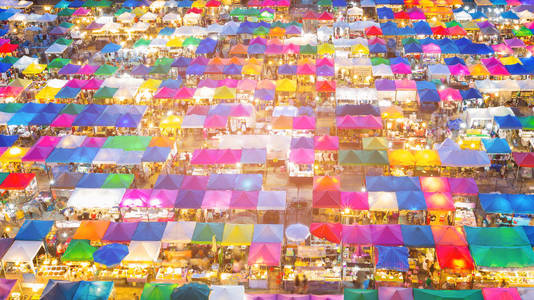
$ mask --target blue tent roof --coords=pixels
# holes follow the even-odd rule
[[[461,126],[461,124],[464,122],[460,119],[455,119],[447,122],[447,127],[451,130],[455,131],[460,130]]]
[[[154,189],[180,189],[183,179],[183,175],[171,174],[160,174],[154,186]]]
[[[67,104],[59,103],[48,103],[41,111],[41,112],[52,113],[59,113],[66,105]]]
[[[278,74],[281,75],[295,75],[297,72],[297,66],[295,65],[291,65],[285,64],[278,67]]]
[[[205,189],[210,190],[233,190],[235,186],[235,183],[237,176],[236,174],[210,174],[208,181],[207,188]]]
[[[519,20],[519,17],[513,12],[509,10],[508,11],[502,12],[501,15],[502,18],[506,19]]]
[[[109,174],[103,173],[87,173],[81,178],[76,187],[81,188],[99,188],[103,185]]]
[[[166,27],[162,29],[161,29],[158,34],[161,35],[165,36],[169,36],[173,34],[175,31],[175,29],[174,28]]]
[[[392,9],[388,7],[380,7],[376,9],[377,13],[379,19],[386,19],[390,20],[394,19],[394,14]]]
[[[451,54],[455,54],[461,52],[453,41],[447,38],[443,38],[445,39],[440,39],[436,40],[437,43],[440,47],[442,53]]]
[[[197,209],[201,208],[201,207],[203,200],[205,191],[201,190],[180,190],[177,197],[174,207],[176,208]]]
[[[240,75],[242,70],[242,66],[237,64],[232,64],[224,66],[223,73],[227,75]]]
[[[487,16],[483,13],[479,11],[475,11],[477,12],[471,13],[470,14],[473,20],[475,20],[485,18],[487,19]]]
[[[480,92],[476,89],[475,88],[471,88],[467,90],[460,90],[460,95],[461,93],[462,97],[464,100],[469,99],[477,99],[482,98],[482,96]]]
[[[430,226],[420,225],[401,225],[401,229],[405,247],[424,248],[434,248],[435,244],[432,231]]]
[[[103,54],[116,52],[122,48],[120,45],[112,43],[109,43],[103,47],[100,51]]]
[[[398,27],[397,31],[397,35],[402,36],[411,36],[416,35],[416,32],[414,28],[409,26],[404,26],[406,27]]]
[[[432,89],[436,90],[436,84],[430,81],[416,81],[416,86],[417,90]]]
[[[57,113],[39,113],[27,124],[30,125],[39,125],[43,126],[46,125],[50,125],[57,116]]]
[[[135,66],[130,72],[131,75],[142,76],[149,74],[150,70],[150,67],[146,66],[142,64],[138,64],[140,65]]]
[[[47,164],[48,163],[69,163],[71,162],[70,158],[73,154],[75,151],[75,149],[67,148],[55,148],[46,159]]]
[[[391,192],[404,191],[421,191],[420,181],[418,177],[413,177],[405,176],[401,177],[395,176],[366,176],[366,187],[368,191],[387,191]]]
[[[509,65],[504,65],[505,67],[511,75],[527,75],[531,73],[526,67],[519,63],[515,63],[517,64]]]
[[[100,116],[104,111],[106,107],[106,106],[102,105],[88,104],[81,113],[77,116],[72,125],[75,126],[93,126],[94,123]]]
[[[487,153],[496,154],[511,153],[511,150],[508,144],[508,142],[504,139],[499,138],[495,138],[493,139],[482,139],[482,142]]]
[[[5,72],[11,68],[12,64],[0,62],[0,73],[4,73]]]
[[[333,0],[333,4],[332,2],[333,7],[346,7],[347,5],[347,4],[346,0]]]
[[[54,225],[54,221],[34,220],[25,220],[23,224],[15,237],[16,240],[38,241],[42,241],[50,231],[53,225]]]
[[[135,232],[132,237],[132,241],[160,241],[162,237],[166,227],[167,223],[165,222],[139,222]]]
[[[81,282],[75,281],[72,282],[70,281],[54,280],[50,279],[48,282],[41,295],[40,300],[72,300]]]
[[[192,64],[187,67],[186,72],[187,75],[203,75],[205,71],[206,67],[205,65],[196,64]]]
[[[185,57],[181,56],[176,59],[175,60],[171,65],[171,67],[187,67],[191,63],[192,59],[188,57]]]
[[[114,126],[121,115],[120,113],[116,112],[111,112],[105,111],[90,125],[95,126],[110,126],[108,127]]]
[[[265,52],[266,48],[266,46],[262,44],[258,43],[254,43],[256,44],[250,45],[247,49],[247,53],[250,54],[262,54]]]
[[[188,0],[184,0],[182,1],[178,1],[177,3],[177,7],[179,7],[188,8],[192,6],[193,1]]]
[[[518,118],[514,116],[510,115],[505,115],[507,116],[496,116],[494,117],[494,121],[498,124],[501,129],[521,129],[522,125]]]
[[[170,148],[168,147],[148,147],[145,152],[141,160],[143,162],[162,162],[166,161],[169,156],[170,152]]]
[[[83,147],[79,147],[74,149],[75,150],[71,155],[69,158],[69,162],[74,163],[84,163],[91,164],[93,160],[100,149],[101,148]]]
[[[459,64],[466,65],[465,60],[462,58],[455,56],[454,57],[446,58],[444,60],[447,65],[451,66]]]
[[[519,213],[530,214],[534,213],[534,195],[514,194],[499,194],[495,193],[493,194],[479,194],[480,203],[485,212],[490,213],[501,213],[508,214]]]
[[[527,236],[532,247],[534,244],[534,226],[522,226],[523,230]]]
[[[274,100],[275,92],[275,90],[265,89],[256,89],[255,92],[254,97],[266,101],[270,101]]]
[[[413,24],[413,27],[417,35],[432,35],[433,33],[430,26],[427,22],[423,21],[420,21]]]
[[[121,114],[116,120],[114,126],[120,128],[137,128],[142,118],[142,115],[138,114],[124,113],[126,114]]]
[[[267,154],[266,149],[242,149],[241,156],[241,163],[244,164],[263,164],[266,162],[266,158]]]
[[[369,51],[372,53],[386,53],[387,51],[387,47],[385,45],[377,43],[378,44],[369,45]]]
[[[440,97],[439,94],[436,89],[425,89],[419,90],[419,88],[417,92],[418,94],[420,103],[421,102],[438,102],[440,101]]]
[[[55,96],[55,98],[64,99],[73,99],[77,97],[81,90],[80,88],[74,88],[66,86],[65,85]]]
[[[0,147],[10,147],[17,141],[19,136],[17,135],[0,135]]]
[[[200,42],[198,47],[197,48],[195,53],[198,54],[208,54],[214,52],[215,49],[217,45],[217,41],[210,38],[206,38],[201,41]]]
[[[182,79],[179,77],[176,79],[167,79],[163,81],[160,85],[160,88],[165,87],[174,89],[178,89],[180,88],[182,83]]]
[[[383,23],[381,25],[381,29],[384,36],[395,36],[397,35],[397,31],[398,29],[397,24],[391,21],[387,21],[389,22]]]
[[[7,123],[7,125],[24,125],[22,126],[28,125],[31,120],[37,116],[37,114],[35,113],[27,113],[21,112],[19,111],[13,115]]]
[[[399,210],[426,210],[427,208],[425,198],[423,192],[419,191],[397,191],[396,194]]]
[[[404,52],[407,53],[422,53],[422,47],[420,44],[414,43],[411,43],[404,45]]]
[[[73,1],[69,4],[69,8],[77,8],[82,7],[85,2],[86,1],[79,0],[75,0]]]
[[[38,113],[42,111],[47,105],[47,104],[42,103],[28,102],[30,103],[25,103],[22,107],[18,112],[33,113]]]
[[[236,179],[236,183],[235,190],[244,191],[258,191],[262,189],[263,179],[263,175],[261,174],[238,174]]]
[[[84,300],[88,299],[95,300],[105,300],[109,298],[111,293],[113,289],[114,283],[111,281],[81,281],[72,300]],[[122,245],[122,246],[126,247],[128,246]],[[116,245],[115,243],[111,245]]]
[[[108,266],[118,265],[129,253],[128,246],[126,245],[112,243],[114,244],[109,244],[101,247],[93,253],[93,257],[95,262]]]
[[[376,246],[378,259],[377,258],[376,269],[384,269],[402,271],[406,271],[409,269],[408,258],[409,253],[408,248],[404,247],[398,247],[380,246]]]

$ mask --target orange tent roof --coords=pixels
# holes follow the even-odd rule
[[[176,139],[163,136],[159,136],[157,137],[153,137],[149,144],[149,147],[173,147],[175,140]]]
[[[414,157],[416,161],[416,165],[419,166],[440,166],[441,164],[440,158],[438,152],[435,150],[421,150],[419,151],[415,151]]]
[[[449,226],[439,225],[432,225],[431,228],[436,246],[440,245],[443,246],[468,246],[465,236],[464,232],[462,227]]]
[[[272,28],[269,33],[270,36],[281,36],[285,35],[285,30],[284,28],[276,27],[274,28]]]
[[[276,117],[272,119],[272,129],[292,129],[293,127],[293,117],[281,116],[280,117]]]
[[[468,67],[471,74],[471,76],[489,76],[490,74],[484,65],[480,64],[469,65]]]
[[[107,230],[110,223],[109,221],[97,220],[93,220],[89,221],[82,221],[80,226],[77,230],[72,239],[84,239],[94,241],[101,240],[104,236]]]
[[[315,176],[314,179],[313,186],[313,190],[330,191],[336,191],[340,190],[340,179],[336,176]]]
[[[213,64],[220,65],[225,64],[223,63],[223,59],[220,59],[222,58],[216,56],[217,57],[212,58],[209,63],[209,64]]]
[[[409,150],[397,149],[399,150],[394,150],[388,151],[388,158],[391,166],[410,166],[415,165],[416,161],[416,159],[413,155]]]
[[[244,59],[234,56],[232,56],[229,60],[229,64],[234,64],[243,65],[244,63]]]
[[[236,45],[229,51],[230,56],[231,55],[237,55],[241,54],[245,55],[248,53],[247,50],[247,46],[244,45],[240,43]]]

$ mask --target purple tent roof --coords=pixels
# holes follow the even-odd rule
[[[246,300],[277,300],[277,294],[246,294]]]
[[[342,234],[343,242],[344,244],[363,245],[368,245],[372,244],[370,227],[367,225],[343,225]]]
[[[209,178],[209,176],[202,176],[186,175],[188,176],[184,176],[181,187],[181,189],[198,190],[204,190],[206,189]]]
[[[403,240],[402,233],[400,225],[396,224],[380,224],[378,225],[371,225],[371,231],[372,241],[374,245],[397,246],[403,246]]]
[[[476,183],[474,179],[472,178],[449,178],[449,182],[450,190],[452,194],[474,195],[478,195],[478,188]]]
[[[326,65],[322,65],[316,68],[316,72],[317,76],[334,76],[334,67]]]
[[[205,192],[204,190],[185,190],[181,189],[178,194],[174,206],[176,208],[194,209],[198,209],[202,207],[203,200]]]
[[[17,279],[0,279],[0,300],[5,300],[9,298],[11,291],[16,283],[17,281]]]
[[[0,239],[0,259],[2,258],[9,249],[11,246],[14,240],[15,239],[7,238],[3,238],[5,239]],[[0,299],[2,299],[1,296]]]
[[[111,222],[109,225],[107,230],[104,236],[103,240],[107,241],[118,242],[127,242],[131,241],[132,237],[135,232],[137,228],[138,224],[137,222],[127,223],[129,222]]]
[[[393,80],[384,79],[380,79],[375,81],[375,86],[377,91],[395,91],[396,89],[395,81]]]
[[[22,159],[22,161],[38,161],[43,162],[47,159],[50,154],[54,149],[54,147],[49,147],[35,146],[26,153],[26,154]]]
[[[89,75],[94,74],[99,67],[100,66],[92,65],[85,65],[79,69],[77,73],[78,74],[85,75]]]
[[[379,287],[378,290],[379,299],[384,300],[414,300],[412,290],[411,288],[393,287]]]
[[[72,64],[67,64],[58,71],[58,74],[63,75],[68,75],[77,73],[82,67],[83,66]]]

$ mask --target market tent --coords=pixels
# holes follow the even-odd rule
[[[4,238],[0,239],[0,261],[2,258],[7,252],[14,242],[14,239],[10,238]],[[0,290],[1,291],[1,287],[0,286]],[[1,293],[0,291],[0,295],[1,295]],[[1,300],[2,298],[0,297],[0,298]],[[1,282],[0,284],[1,285]]]
[[[93,253],[93,258],[94,262],[102,264],[109,267],[110,266],[118,265],[129,253],[128,247],[127,245],[112,243],[114,244],[108,244],[101,247]]]
[[[190,243],[192,239],[196,224],[195,222],[167,222],[167,225],[163,234],[162,238],[162,242],[173,243]]]
[[[413,292],[411,288],[396,287],[379,287],[378,290],[378,298],[381,300],[412,300],[414,299],[413,294]]]
[[[470,245],[471,253],[478,268],[500,268],[498,269],[507,268],[529,268],[534,266],[534,253],[529,243],[529,246],[513,247],[504,247],[482,246],[478,246]]]
[[[283,243],[283,224],[255,224],[254,227],[254,231],[252,239],[252,243]]]
[[[159,254],[161,247],[161,242],[157,241],[131,241],[128,248],[129,253],[124,259],[125,262],[155,262],[158,260]]]
[[[31,263],[39,251],[43,246],[42,241],[33,241],[15,240],[9,249],[2,258],[2,262],[21,262],[33,264]]]
[[[89,261],[93,261],[93,254],[96,250],[96,248],[90,245],[88,240],[80,240],[74,239],[70,241],[68,246],[64,253],[61,257],[61,261],[66,262],[76,262]]]
[[[160,174],[154,186],[154,189],[180,189],[182,183],[183,177],[183,175],[169,174]]]
[[[139,222],[134,233],[132,237],[132,241],[160,241],[164,233],[167,222]]]
[[[369,208],[372,211],[398,211],[398,204],[395,192],[368,192],[368,196]]]
[[[104,241],[117,242],[128,242],[132,240],[132,237],[136,230],[138,223],[134,222],[110,222],[107,230],[103,238]]]
[[[316,208],[339,208],[341,207],[341,203],[340,192],[338,191],[313,191],[313,207]]]
[[[207,285],[203,284],[195,283],[188,283],[174,289],[171,295],[171,300],[208,300],[209,298],[210,289]]]
[[[453,211],[456,209],[454,205],[454,200],[449,192],[439,193],[441,192],[426,192],[424,193],[427,209],[427,210],[438,211]]]
[[[430,226],[416,225],[401,225],[401,229],[404,242],[404,245],[408,247],[421,248],[426,248],[430,247],[431,248],[435,247],[434,238]]]
[[[77,281],[73,282],[69,281],[57,280],[50,279],[47,284],[42,293],[39,299],[46,300],[69,300],[73,298],[81,282]]]
[[[345,288],[344,291],[344,300],[378,300],[378,294],[377,290],[352,289]]]
[[[465,237],[464,232],[462,227],[432,225],[431,228],[434,237],[435,245],[452,246],[467,246],[468,244]]]
[[[280,260],[282,245],[281,243],[252,243],[250,246],[248,258],[248,264],[251,265],[258,264],[268,266],[280,266]]]
[[[401,176],[403,177],[391,176],[366,176],[366,189],[369,191],[389,191],[393,192],[400,191],[421,191],[421,186],[419,178],[417,177]]]
[[[170,299],[173,290],[179,285],[170,283],[146,283],[140,298],[142,300],[151,300]]]
[[[0,279],[0,298],[1,300],[5,300],[9,299],[11,292],[16,283],[17,283],[17,279]]]
[[[15,237],[15,240],[36,241],[42,241],[48,234],[54,225],[54,221],[34,220],[25,220],[23,224]]]
[[[244,287],[242,286],[220,285],[212,285],[211,290],[211,292],[209,296],[209,300],[228,300],[243,299],[245,298]]]
[[[517,164],[521,167],[523,167],[534,168],[534,153],[532,152],[513,152],[512,155],[513,158],[516,163]]]
[[[374,245],[395,246],[400,246],[404,244],[400,225],[375,224],[377,225],[370,225],[372,241]]]
[[[104,236],[107,230],[110,223],[109,221],[101,220],[90,220],[88,221],[82,221],[80,225],[74,234],[73,239],[84,240],[96,241],[100,241]]]
[[[193,235],[192,239],[192,243],[203,244],[209,244],[213,242],[213,241],[221,243],[224,229],[224,223],[203,223],[197,222]]]
[[[509,247],[530,245],[528,238],[522,228],[518,227],[475,227],[465,226],[464,228],[469,245],[484,246],[502,246]]]
[[[257,210],[285,210],[286,206],[286,191],[259,191]]]
[[[79,300],[88,299],[101,300],[108,299],[112,292],[114,285],[114,281],[81,281],[74,295],[73,300]]]
[[[458,271],[470,270],[474,270],[474,263],[470,253],[468,247],[464,246],[436,246],[436,253],[439,264],[442,269],[448,269]]]
[[[109,208],[119,206],[121,200],[125,192],[125,189],[118,189],[110,188],[106,189],[94,188],[76,188],[70,197],[67,203],[67,206],[79,209],[84,208]]]
[[[485,300],[496,300],[501,299],[520,300],[522,299],[520,295],[520,294],[516,288],[491,288],[487,287],[489,288],[482,288],[482,293],[484,297]]]
[[[338,223],[311,223],[310,230],[311,234],[319,238],[328,240],[333,243],[339,244],[341,243],[342,225]]]
[[[229,246],[230,245],[250,245],[254,229],[254,224],[225,224],[221,244]]]
[[[402,271],[406,271],[409,269],[408,260],[408,248],[404,247],[375,246],[377,258],[376,269],[382,269]]]
[[[426,210],[427,206],[424,193],[419,191],[396,191],[396,197],[397,201],[399,210]]]
[[[370,226],[366,225],[361,225],[355,224],[353,225],[343,225],[342,230],[342,239],[344,244],[355,245],[372,245],[371,231]]]
[[[478,195],[478,187],[474,179],[472,178],[448,178],[450,189],[451,194],[466,195]]]
[[[481,290],[439,290],[417,289],[413,289],[414,297],[415,300],[484,300]]]

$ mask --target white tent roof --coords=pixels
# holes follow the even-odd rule
[[[225,286],[217,285],[212,285],[211,290],[209,297],[209,300],[240,300],[245,298],[245,295],[244,286],[237,286],[223,285]]]
[[[454,13],[454,18],[458,21],[467,21],[472,20],[472,18],[470,14],[463,10],[457,13]]]
[[[48,80],[46,85],[49,87],[56,88],[63,88],[66,84],[69,81],[67,80],[55,79],[52,79]]]
[[[492,80],[486,79],[484,80],[477,80],[475,81],[475,85],[477,89],[484,93],[494,93],[499,91],[498,89]]]
[[[61,140],[56,146],[56,148],[64,148],[73,149],[81,146],[86,137],[87,136],[75,135],[67,135],[69,136],[64,136]]]
[[[158,0],[153,2],[152,2],[150,6],[150,8],[154,9],[154,8],[158,9],[156,8],[161,8],[165,6],[166,2],[167,1]]]
[[[145,31],[151,26],[147,24],[149,23],[142,22],[138,22],[133,25],[133,26],[128,29],[128,31]]]
[[[127,12],[125,12],[123,13],[117,17],[117,20],[123,22],[130,22],[134,21],[135,17],[135,14]]]
[[[373,75],[378,76],[393,76],[393,73],[390,66],[389,65],[381,64],[380,65],[372,66],[372,69]]]
[[[108,148],[102,148],[98,150],[98,151],[92,162],[94,164],[117,164],[118,160],[124,155],[124,150],[122,149]]]
[[[486,108],[468,108],[465,112],[465,120],[468,125],[469,129],[472,125],[474,121],[489,121],[493,120],[493,116],[490,114],[488,109]]]
[[[166,227],[162,238],[162,242],[186,243],[190,243],[196,226],[196,222],[168,222]]]
[[[100,24],[108,24],[113,23],[113,16],[100,16],[96,18],[94,22]]]
[[[206,116],[193,114],[194,115],[186,115],[183,120],[181,127],[184,128],[203,128],[204,122],[206,118]]]
[[[294,106],[276,106],[273,111],[272,116],[274,117],[287,116],[292,117],[296,117],[298,114],[298,108]]]
[[[157,15],[153,13],[149,12],[146,13],[142,16],[141,16],[140,20],[143,21],[152,21],[156,19],[157,17]]]
[[[163,38],[156,38],[152,40],[150,44],[150,47],[166,47],[168,40]]]
[[[18,61],[14,63],[13,67],[18,68],[16,69],[22,70],[24,69],[31,64],[34,63],[38,64],[38,58],[35,58],[27,56],[22,56]]]
[[[518,84],[516,80],[506,79],[508,80],[494,80],[493,82],[496,87],[499,91],[509,91],[511,92],[520,90],[520,86]]]
[[[369,209],[372,211],[391,210],[398,210],[398,205],[396,195],[396,193],[392,192],[368,192]]]
[[[507,115],[516,116],[515,115],[513,111],[510,107],[500,106],[498,107],[489,107],[488,110],[490,115],[495,116],[500,116],[498,117],[507,116]]]
[[[175,30],[174,35],[181,36],[191,36],[189,35],[197,36],[206,35],[207,33],[206,29],[204,27],[196,26],[181,26],[183,27],[179,27]]]
[[[47,54],[61,54],[65,51],[68,46],[56,43],[55,43],[45,50],[46,55]]]
[[[161,242],[157,241],[131,241],[128,248],[129,253],[124,259],[125,262],[156,262],[158,258],[161,247]]]
[[[2,259],[3,262],[20,262],[31,263],[37,254],[40,249],[44,244],[40,241],[29,241],[15,240],[11,246]]]
[[[446,76],[447,76],[451,75],[450,70],[446,65],[442,64],[433,64],[428,66],[428,71],[429,71],[431,75]]]
[[[258,198],[257,210],[286,210],[286,191],[260,191]]]
[[[526,79],[528,80],[518,80],[517,83],[518,84],[521,91],[530,91],[534,90],[534,80],[530,79]]]
[[[170,22],[178,20],[179,18],[178,14],[174,13],[169,13],[165,15],[162,19],[163,22]]]
[[[359,7],[353,7],[349,9],[348,8],[347,13],[349,15],[353,15],[351,16],[358,15],[363,15],[363,9]]]
[[[209,99],[213,98],[215,91],[215,89],[213,88],[206,87],[196,88],[194,95],[194,98],[199,99]]]
[[[76,188],[70,197],[67,204],[68,207],[81,208],[110,208],[118,206],[125,192],[125,189],[109,189],[87,188]]]

